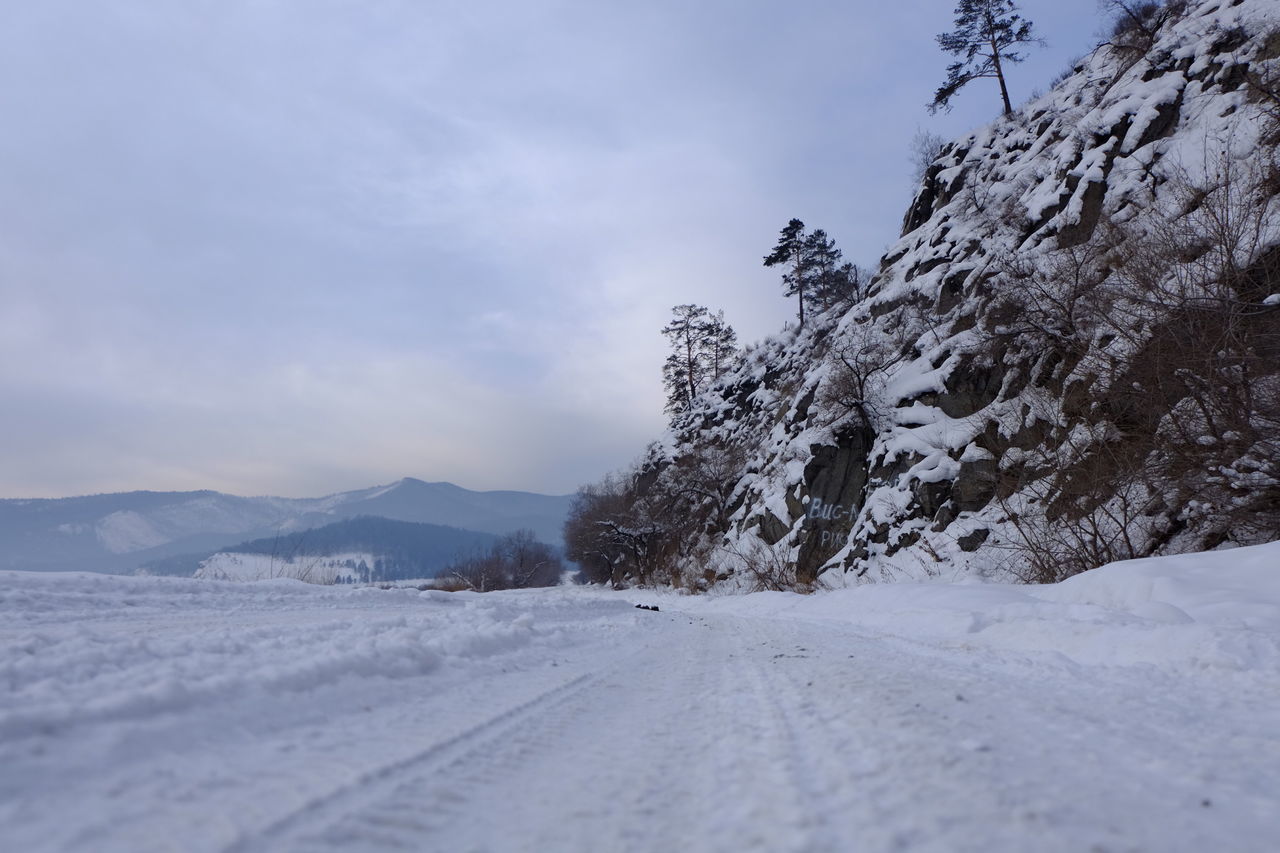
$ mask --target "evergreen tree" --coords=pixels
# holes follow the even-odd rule
[[[804,250],[807,254],[809,283],[806,288],[816,302],[825,310],[842,298],[845,290],[844,283],[841,279],[844,269],[840,264],[842,253],[823,229],[815,229],[805,240]]]
[[[1012,112],[1004,71],[1005,65],[1023,61],[1025,56],[1013,50],[1019,45],[1044,43],[1033,32],[1033,23],[1019,16],[1014,0],[959,0],[955,10],[955,29],[951,32],[938,35],[937,40],[943,51],[960,58],[949,67],[946,82],[938,88],[929,107],[931,114],[941,108],[949,109],[950,99],[970,81],[980,78],[998,79],[1005,115]]]
[[[737,338],[735,330],[725,321],[723,310],[719,310],[713,315],[708,316],[705,329],[706,354],[709,374],[709,379],[712,384],[728,371],[737,352]]]
[[[684,411],[704,386],[706,379],[706,366],[703,357],[705,328],[709,313],[705,307],[692,304],[683,304],[672,307],[673,319],[661,331],[668,341],[671,351],[664,365],[663,376],[667,394],[666,410],[673,414]]]
[[[801,220],[793,218],[781,232],[779,240],[771,253],[764,258],[764,266],[789,265],[782,277],[786,296],[797,295],[799,302],[799,323],[802,328],[805,320],[805,309],[806,291],[811,279],[811,267],[804,224]]]
[[[691,304],[673,306],[673,320],[660,331],[668,340],[671,350],[663,368],[664,385],[667,392],[666,412],[674,415],[685,411],[697,395],[727,371],[736,352],[736,332],[726,323],[722,310],[713,314],[705,307]]]

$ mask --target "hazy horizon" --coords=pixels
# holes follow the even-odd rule
[[[3,496],[0,500],[58,500],[144,492],[163,494],[178,494],[210,491],[235,497],[256,498],[308,499],[331,497],[335,495],[394,486],[406,480],[415,480],[430,485],[442,484],[481,494],[509,492],[560,498],[571,496],[574,491],[560,493],[542,492],[520,489],[475,489],[464,484],[451,481],[429,479],[408,475],[385,482],[370,483],[363,486],[315,493],[296,494],[227,492],[221,490],[200,488],[186,489],[155,489],[147,488],[46,496]]]

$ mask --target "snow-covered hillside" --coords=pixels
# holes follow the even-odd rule
[[[1271,851],[1280,829],[1280,744],[1274,729],[1280,666],[1280,544],[1227,552],[1117,564],[1051,587],[944,584],[864,586],[813,595],[688,596],[575,588],[485,594],[327,588],[276,579],[253,584],[78,574],[0,573],[0,849],[28,851],[544,850],[839,851]]]
[[[727,523],[709,515],[701,542],[680,547],[727,576],[751,560],[788,562],[801,585],[834,568],[868,579],[906,579],[972,573],[999,578],[1054,579],[1116,559],[1269,541],[1280,534],[1280,296],[1280,160],[1280,5],[1271,0],[1201,0],[1152,12],[1150,38],[1136,30],[1098,48],[1046,94],[940,151],[905,218],[902,237],[886,254],[866,296],[749,349],[741,367],[701,397],[634,478],[641,493],[665,465],[711,468],[738,457]],[[680,582],[702,577],[701,565],[673,570]]]

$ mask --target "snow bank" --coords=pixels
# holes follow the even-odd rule
[[[1026,586],[976,583],[902,583],[857,586],[804,596],[788,593],[758,593],[741,597],[663,598],[667,606],[755,616],[835,622],[919,641],[1024,653],[1053,653],[1074,663],[1093,665],[1152,665],[1171,670],[1262,671],[1280,674],[1280,542],[1252,547],[1114,563],[1053,585]]]
[[[1038,590],[1040,596],[1056,602],[1095,605],[1159,621],[1192,622],[1280,633],[1280,541],[1269,544],[1225,551],[1133,560],[1115,563]]]

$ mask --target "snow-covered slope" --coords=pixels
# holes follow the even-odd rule
[[[1225,551],[1140,559],[1114,563],[1051,585],[976,583],[909,583],[858,585],[805,597],[779,593],[756,593],[739,602],[725,596],[706,606],[713,610],[857,625],[915,641],[940,642],[951,647],[1052,654],[1082,665],[1114,666],[1144,664],[1168,671],[1203,670],[1267,672],[1280,679],[1280,542]]]
[[[702,552],[720,549],[726,571],[762,541],[796,566],[801,584],[836,566],[868,579],[908,579],[968,572],[1033,579],[1125,557],[1267,541],[1280,535],[1280,391],[1280,304],[1280,226],[1276,150],[1280,101],[1263,90],[1280,78],[1280,5],[1271,0],[1199,0],[1162,19],[1149,45],[1137,34],[1097,49],[1047,94],[944,149],[928,173],[865,299],[755,346],[739,370],[707,393],[679,424],[663,452],[670,459],[729,446],[746,454],[727,535],[715,530]],[[1222,346],[1205,330],[1220,323]]]
[[[281,579],[248,584],[84,574],[0,573],[0,850],[45,851],[511,850],[880,851],[1273,851],[1280,818],[1280,745],[1274,730],[1280,645],[1280,544],[1234,551],[1116,564],[1057,585],[915,584],[865,586],[813,595],[694,596],[580,587],[484,594],[318,587]]]

